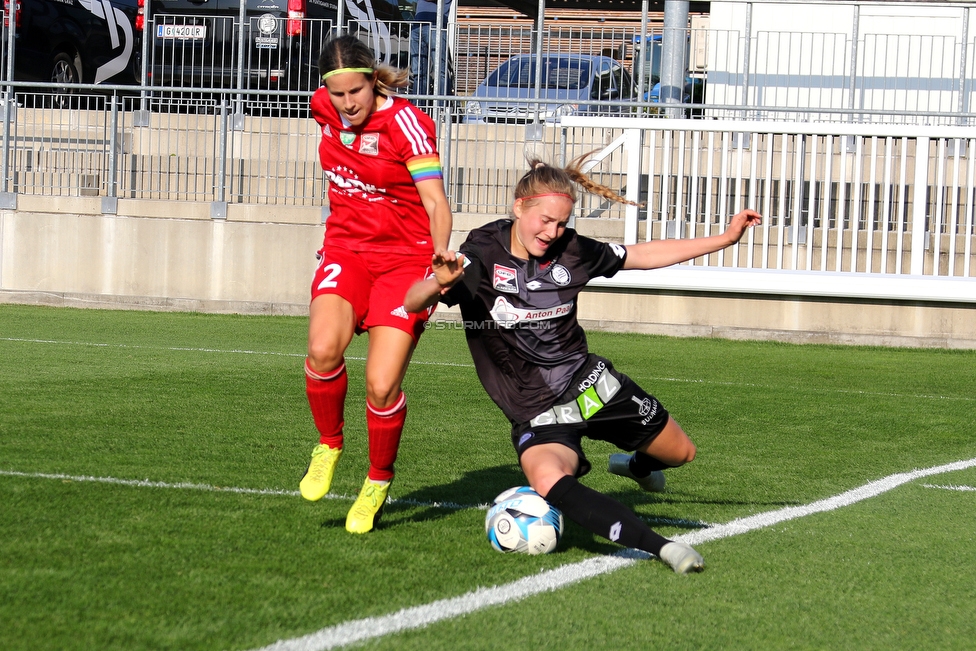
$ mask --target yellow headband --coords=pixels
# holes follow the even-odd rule
[[[330,77],[337,74],[348,72],[357,72],[365,74],[372,74],[375,70],[372,68],[339,68],[325,73],[321,76],[323,81]]]

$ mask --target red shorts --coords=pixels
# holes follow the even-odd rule
[[[406,293],[414,283],[427,277],[431,272],[429,255],[403,254],[372,252],[356,252],[340,247],[324,247],[317,254],[319,262],[314,275],[311,288],[312,301],[319,295],[333,294],[342,297],[352,305],[357,319],[357,333],[363,332],[374,326],[387,326],[396,328],[410,334],[415,342],[419,340],[425,323],[433,312],[433,307],[418,313],[409,313],[404,310],[403,304]]]

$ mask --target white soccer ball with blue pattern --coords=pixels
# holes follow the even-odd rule
[[[495,504],[490,508],[486,517],[485,526],[488,539],[494,549],[501,552],[517,552],[531,555],[549,553],[555,550],[563,532],[563,517],[561,512],[550,504],[530,487],[522,486],[508,489],[495,498]]]

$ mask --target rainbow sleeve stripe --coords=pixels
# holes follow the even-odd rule
[[[435,154],[415,157],[406,162],[407,168],[413,179],[414,183],[427,180],[443,178],[439,157]]]

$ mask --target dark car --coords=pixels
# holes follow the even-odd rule
[[[150,85],[171,87],[264,90],[313,90],[320,85],[317,62],[321,45],[332,36],[338,8],[333,0],[245,0],[245,18],[243,33],[237,28],[242,0],[151,0],[147,26],[150,62],[147,69]],[[397,3],[384,0],[341,0],[347,3],[345,14],[351,33],[356,33],[376,51],[380,59],[398,66],[407,66],[409,53],[409,23],[403,21]]]
[[[141,11],[137,0],[111,0],[107,3],[96,0],[21,0],[15,14],[15,80],[62,83],[64,88],[53,94],[57,97],[71,92],[70,85],[79,83],[135,84],[139,77],[139,54],[141,45]],[[6,25],[3,38],[7,43]]]

